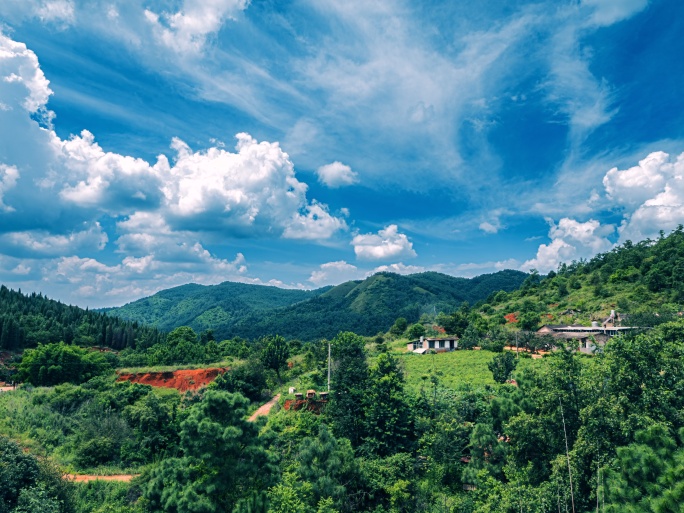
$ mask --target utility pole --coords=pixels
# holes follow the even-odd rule
[[[328,343],[328,374],[327,389],[329,393],[330,391],[331,371],[331,345],[329,341]]]

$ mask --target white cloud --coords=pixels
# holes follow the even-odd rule
[[[210,284],[228,280],[262,284],[262,280],[250,277],[243,253],[231,258],[213,253],[204,244],[219,241],[224,245],[232,238],[284,238],[322,241],[347,228],[345,218],[330,214],[327,205],[307,198],[307,185],[296,178],[293,163],[277,143],[259,142],[247,134],[238,134],[236,151],[226,151],[221,143],[202,151],[195,151],[178,138],[172,141],[173,159],[161,154],[153,165],[139,158],[105,151],[89,130],[62,140],[49,124],[38,124],[36,118],[52,119],[46,104],[52,92],[33,51],[0,33],[0,97],[4,103],[0,116],[0,166],[0,279],[92,306],[113,305],[166,288],[190,282]],[[111,239],[117,252],[102,252]]]
[[[74,3],[69,0],[48,0],[38,4],[35,8],[35,14],[44,21],[73,23],[75,16]]]
[[[184,0],[182,8],[178,12],[159,15],[150,10],[145,10],[145,16],[148,22],[153,26],[159,40],[165,45],[181,53],[195,52],[201,50],[204,46],[208,36],[217,33],[227,19],[235,19],[236,15],[248,7],[249,0]]]
[[[368,276],[381,272],[388,272],[405,275],[418,273],[425,272],[427,269],[421,266],[406,265],[400,262],[387,265],[382,265],[377,267],[368,273]]]
[[[625,170],[620,170],[616,167],[609,170],[603,179],[603,184],[609,199],[613,200],[616,204],[633,208],[640,205],[657,194],[664,191],[666,185],[678,176],[680,180],[684,172],[684,154],[675,162],[670,162],[670,158],[667,153],[661,151],[651,153],[645,158],[639,161],[638,165]]]
[[[413,249],[413,244],[410,242],[405,234],[399,233],[397,225],[390,225],[380,231],[376,234],[359,234],[353,237],[351,244],[352,244],[357,258],[364,260],[377,260],[412,257],[418,256]]]
[[[680,224],[684,224],[684,153],[673,159],[666,152],[652,152],[636,166],[622,171],[615,168],[608,171],[603,180],[607,195],[616,205],[625,209],[624,218],[619,229],[621,242],[628,239],[637,240],[656,236],[660,230],[668,231]]]
[[[348,166],[336,160],[335,162],[319,167],[316,172],[317,173],[319,182],[322,183],[331,188],[337,188],[358,183],[358,174],[355,172]]]
[[[359,270],[357,267],[344,261],[335,261],[321,264],[319,269],[312,272],[308,280],[317,286],[334,285],[347,281],[364,278],[364,272]]]
[[[582,5],[591,9],[591,13],[589,23],[599,26],[607,26],[629,18],[642,10],[648,5],[648,0],[582,0]]]
[[[27,252],[31,254],[54,256],[90,250],[98,251],[103,249],[108,241],[108,236],[102,229],[99,223],[95,222],[80,231],[75,231],[64,235],[60,234],[54,235],[44,230],[20,231],[7,233],[0,236],[4,252]]]
[[[14,208],[8,205],[4,204],[3,199],[4,194],[10,189],[14,187],[19,177],[19,172],[15,166],[8,166],[4,164],[0,164],[0,211],[10,212],[15,210]]]
[[[606,238],[615,231],[614,225],[603,225],[598,221],[592,219],[586,222],[581,222],[568,218],[563,218],[556,224],[552,223],[549,232],[550,244],[540,244],[535,258],[526,261],[519,269],[526,271],[534,268],[541,272],[546,272],[557,268],[560,263],[582,258],[589,258],[600,252],[606,251],[613,247],[613,243]]]
[[[157,169],[151,168],[146,161],[105,151],[95,142],[93,134],[84,129],[80,136],[72,136],[69,140],[63,141],[52,132],[51,142],[61,164],[60,176],[53,175],[50,179],[62,182],[60,196],[64,200],[82,207],[96,208],[115,214],[127,213],[140,208],[153,208],[159,205],[162,197],[160,189],[162,185],[160,173]],[[164,157],[157,166],[163,167],[167,162]],[[64,176],[65,168],[69,172]]]
[[[178,139],[174,140],[173,147],[177,152],[175,164],[166,170],[162,164],[158,165],[160,173],[170,175],[163,188],[170,214],[171,224],[178,228],[185,229],[201,226],[204,230],[232,232],[241,235],[283,236],[287,238],[304,239],[327,239],[339,230],[347,228],[344,220],[331,216],[326,205],[314,201],[309,203],[306,198],[307,185],[296,178],[293,164],[277,143],[259,142],[247,134],[237,134],[237,153],[232,153],[219,148],[212,148],[204,152],[193,153],[187,145]]]

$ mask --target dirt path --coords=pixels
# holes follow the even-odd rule
[[[273,406],[277,403],[280,398],[280,394],[275,395],[270,401],[263,405],[250,416],[249,421],[254,423],[259,416],[263,416],[268,415]]]
[[[125,474],[127,475],[112,475],[108,476],[92,475],[71,474],[67,474],[65,478],[73,482],[87,482],[100,480],[101,481],[108,481],[129,482],[138,475]],[[278,394],[252,414],[248,420],[253,423],[258,417],[267,415],[280,398],[280,394]]]
[[[130,482],[133,478],[138,476],[137,474],[135,475],[127,474],[129,475],[112,475],[108,476],[92,475],[67,474],[65,478],[71,481],[76,482],[104,481]]]

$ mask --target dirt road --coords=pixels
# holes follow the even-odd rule
[[[67,474],[65,478],[71,481],[76,482],[104,481],[108,481],[129,482],[138,475],[112,475],[108,476],[90,475]]]
[[[281,396],[278,394],[273,397],[270,401],[263,405],[250,416],[249,421],[254,423],[259,416],[263,416],[268,415],[273,406],[277,403]]]

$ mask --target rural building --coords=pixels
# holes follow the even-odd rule
[[[458,337],[451,337],[431,338],[423,337],[421,336],[419,340],[410,341],[407,345],[407,351],[419,354],[423,354],[431,350],[438,352],[446,352],[458,349]]]
[[[592,322],[592,326],[585,326],[576,324],[572,325],[544,325],[535,332],[539,335],[549,335],[556,339],[573,340],[578,340],[581,352],[591,353],[599,346],[603,346],[608,339],[620,333],[625,333],[635,329],[637,327],[616,326],[616,319],[620,318],[611,311],[611,316],[601,325],[597,322]]]

